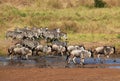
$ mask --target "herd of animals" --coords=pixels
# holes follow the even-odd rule
[[[39,55],[53,55],[66,56],[66,59],[67,63],[71,63],[69,62],[73,61],[73,63],[76,63],[76,58],[80,58],[80,64],[83,65],[84,63],[85,58],[101,58],[99,57],[103,56],[108,58],[111,54],[115,54],[115,47],[113,46],[105,46],[97,47],[94,49],[90,50],[85,48],[84,45],[68,45],[67,42],[67,33],[63,32],[58,28],[53,29],[43,28],[37,28],[35,27],[31,28],[25,27],[23,28],[16,28],[12,31],[7,31],[6,33],[6,37],[7,39],[10,38],[13,40],[17,40],[18,42],[8,48],[8,55],[10,59],[14,59],[14,57],[18,57],[16,58],[21,59],[24,57],[25,59],[29,59],[29,57]],[[47,43],[43,44],[41,43],[41,41],[45,41]]]

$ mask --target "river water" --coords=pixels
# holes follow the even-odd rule
[[[12,60],[11,61],[8,57],[2,56],[0,56],[0,67],[9,67],[24,68],[29,68],[33,67],[44,68],[113,68],[120,69],[120,58],[110,58],[104,61],[103,58],[101,62],[99,59],[94,60],[93,58],[89,58],[85,59],[85,64],[86,65],[82,66],[78,63],[80,63],[80,61],[77,57],[76,62],[79,64],[74,64],[71,60],[70,64],[67,64],[65,58],[66,60],[66,56],[41,56],[43,57],[38,56],[30,57],[30,59],[28,60],[22,59],[24,60],[15,58]]]

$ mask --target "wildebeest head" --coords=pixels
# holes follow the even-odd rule
[[[111,46],[105,46],[104,48],[106,49],[104,50],[106,54],[110,54],[108,55],[113,54],[115,53],[115,47]]]

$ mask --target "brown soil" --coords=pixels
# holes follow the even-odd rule
[[[50,68],[0,68],[0,81],[120,81],[120,70],[118,69],[105,69],[91,68],[93,69],[87,68],[71,68],[73,69],[67,68],[52,69]]]

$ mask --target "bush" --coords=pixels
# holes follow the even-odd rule
[[[102,0],[94,0],[94,6],[98,8],[102,8],[106,6],[106,2],[105,2]]]

